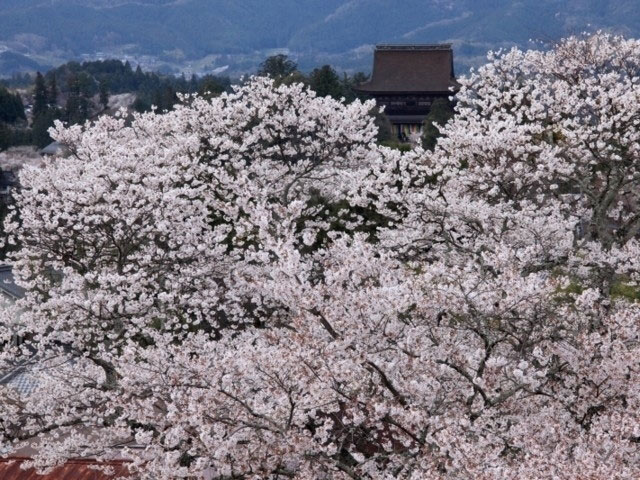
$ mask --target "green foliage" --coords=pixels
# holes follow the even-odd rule
[[[70,124],[83,124],[89,117],[89,108],[88,101],[86,98],[73,95],[68,98],[64,112],[64,116],[63,119]]]
[[[398,142],[393,132],[393,128],[391,123],[386,115],[378,108],[374,108],[372,114],[375,119],[375,123],[378,128],[377,141],[381,144],[392,142]]]
[[[108,84],[106,80],[101,80],[99,86],[99,101],[105,111],[108,107],[109,101],[109,89]]]
[[[346,73],[343,74],[342,82],[343,88],[343,95],[348,103],[349,103],[357,99],[362,100],[366,100],[366,95],[356,91],[354,88],[368,80],[370,77],[362,72],[357,72],[352,76],[350,76]]]
[[[286,55],[282,54],[278,54],[267,58],[261,65],[257,73],[258,76],[269,76],[274,79],[276,86],[281,84],[290,85],[294,83],[299,83],[308,84],[308,80],[306,76],[297,69],[297,63],[292,60]]]
[[[230,88],[231,83],[228,78],[209,75],[199,78],[194,75],[188,81],[184,76],[178,77],[143,71],[139,65],[134,70],[129,62],[122,62],[118,60],[105,60],[80,63],[71,61],[47,73],[50,84],[57,80],[61,93],[68,97],[64,118],[69,123],[82,123],[90,117],[92,108],[91,98],[97,93],[102,110],[107,108],[109,95],[115,95],[125,93],[136,93],[136,99],[132,108],[139,112],[150,111],[153,104],[161,111],[171,110],[178,100],[177,93],[211,92],[211,96],[216,96]]]
[[[19,120],[26,120],[23,103],[19,94],[13,94],[0,85],[0,121],[9,123],[13,123]]]
[[[218,96],[225,91],[229,91],[231,87],[230,78],[211,75],[207,75],[200,78],[194,75],[188,80],[184,77],[163,76],[155,73],[143,73],[137,69],[136,76],[141,82],[136,92],[136,99],[133,105],[134,110],[141,112],[150,111],[152,106],[156,106],[159,111],[170,111],[178,101],[178,93],[184,94],[197,93],[206,98],[212,98]]]
[[[57,107],[58,93],[57,80],[55,74],[49,76],[48,81],[48,101],[49,107]]]
[[[314,69],[309,76],[309,86],[320,96],[329,96],[335,99],[339,99],[344,97],[345,90],[344,86],[335,70],[329,65],[325,65],[321,67]]]
[[[32,136],[31,129],[23,128],[13,128],[11,135],[11,146],[15,146],[28,145],[32,144]]]
[[[423,123],[422,145],[424,149],[432,151],[435,147],[440,136],[440,131],[436,124],[442,126],[448,122],[453,117],[454,113],[451,103],[447,98],[436,98],[433,102],[429,113]]]
[[[146,112],[151,110],[151,103],[146,101],[142,98],[141,97],[137,97],[134,101],[132,105],[132,108],[135,112],[140,113]]]
[[[27,145],[31,143],[31,131],[24,128],[16,128],[9,125],[4,122],[0,121],[0,152],[14,146],[23,145]]]
[[[155,92],[153,104],[161,112],[167,111],[171,111],[178,100],[175,89],[170,85],[166,85],[160,89]]]
[[[314,69],[308,76],[297,70],[297,64],[285,55],[279,54],[267,58],[260,66],[257,75],[262,76],[267,75],[275,79],[276,85],[283,84],[302,83],[308,86],[320,96],[329,96],[337,100],[344,99],[346,103],[350,103],[357,99],[366,100],[364,96],[355,91],[354,87],[366,81],[369,77],[360,71],[351,76],[344,72],[342,79],[331,65],[325,65]]]
[[[39,71],[36,76],[34,91],[33,121],[29,139],[37,148],[42,148],[49,144],[52,140],[47,131],[53,124],[54,120],[59,119],[61,115],[57,107],[58,87],[55,74],[49,75],[45,78]]]
[[[80,124],[85,122],[89,118],[90,102],[86,96],[74,93],[68,97],[64,112],[64,119],[67,123],[74,124]]]
[[[297,64],[286,55],[282,54],[278,54],[267,58],[261,65],[257,73],[260,76],[269,76],[277,80],[280,80],[294,73],[297,69]]]
[[[48,133],[48,129],[53,126],[54,121],[60,118],[60,111],[51,108],[34,119],[32,126],[31,138],[34,145],[39,148],[43,148],[53,141],[52,140]]]
[[[620,279],[611,286],[611,297],[623,299],[634,302],[640,302],[640,286],[628,283]]]
[[[90,118],[93,105],[91,98],[96,92],[95,80],[85,71],[76,71],[67,77],[67,86],[68,96],[65,108],[64,120],[71,124],[80,124],[85,122]]]
[[[230,89],[231,82],[228,78],[209,75],[199,78],[194,75],[188,80],[183,76],[177,78],[149,72],[145,73],[139,66],[134,71],[128,62],[124,63],[118,60],[108,60],[81,63],[72,61],[50,71],[45,75],[38,73],[35,78],[33,119],[31,131],[17,129],[3,124],[0,130],[0,150],[11,146],[32,143],[41,149],[53,141],[47,132],[57,118],[71,124],[85,123],[98,110],[91,100],[96,93],[102,110],[107,108],[110,94],[136,92],[136,99],[132,107],[139,112],[150,111],[153,104],[161,111],[172,110],[178,99],[177,93],[200,93],[210,98]],[[0,122],[13,122],[26,119],[20,96],[11,94],[4,86],[0,85]],[[67,99],[63,109],[59,109],[57,104],[60,92]],[[15,80],[31,82],[31,77],[25,76]]]
[[[301,72],[296,70],[293,73],[277,82],[282,84],[289,85],[296,83],[300,83],[308,85],[308,78]]]
[[[5,150],[11,146],[12,138],[11,130],[5,123],[0,121],[0,151]]]
[[[48,100],[49,96],[43,75],[39,71],[36,77],[34,91],[34,95],[33,116],[37,117],[43,113],[48,109]]]
[[[195,81],[195,88],[197,88],[198,94],[203,97],[209,99],[216,97],[223,93],[227,88],[225,84],[221,82],[218,78],[210,75],[206,75],[199,83],[196,76],[192,77],[191,84],[192,84],[190,88],[194,88],[193,85]]]
[[[609,293],[610,298],[623,300],[633,302],[640,302],[640,286],[629,281],[629,279],[624,277],[620,277],[612,282]],[[585,289],[583,285],[575,280],[573,280],[565,287],[557,289],[555,300],[559,302],[573,303],[575,301],[575,297],[583,293]]]

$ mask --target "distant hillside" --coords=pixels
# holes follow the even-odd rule
[[[0,54],[0,72],[18,73],[39,70],[46,70],[50,68],[50,66],[44,65],[28,57],[11,51],[5,51]]]
[[[217,68],[230,64],[230,72],[252,69],[267,55],[276,50],[285,50],[299,60],[304,69],[320,63],[332,63],[340,68],[355,69],[370,69],[372,44],[383,42],[454,42],[458,67],[464,69],[481,61],[487,50],[515,45],[527,46],[530,39],[549,43],[569,34],[603,29],[640,37],[640,10],[636,0],[334,0],[4,0],[0,4],[0,46],[43,63],[60,61],[82,55],[95,55],[98,51],[108,56],[149,55],[178,68],[207,57],[208,67]],[[0,66],[0,74],[8,74],[7,67]]]

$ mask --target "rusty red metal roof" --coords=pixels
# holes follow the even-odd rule
[[[134,478],[129,472],[125,462],[121,461],[103,462],[99,463],[93,460],[70,460],[64,465],[55,469],[51,473],[44,475],[38,475],[34,469],[21,469],[21,464],[28,459],[23,457],[11,457],[9,458],[0,458],[0,479],[5,480],[114,480],[126,478],[130,479]],[[114,475],[108,475],[98,470],[93,469],[97,466],[108,466],[112,467],[114,471]]]

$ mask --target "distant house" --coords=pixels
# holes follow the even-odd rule
[[[396,135],[402,140],[421,131],[422,123],[429,112],[435,98],[449,98],[458,88],[454,73],[452,46],[449,44],[407,45],[380,44],[376,46],[374,53],[374,62],[371,80],[356,87],[355,90],[373,97],[378,104],[385,107],[385,113],[392,124]]]
[[[60,142],[54,141],[42,149],[38,152],[43,156],[66,157],[70,155],[70,151],[68,147]]]

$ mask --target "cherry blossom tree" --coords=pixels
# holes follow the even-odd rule
[[[37,383],[37,393],[26,397],[5,388],[0,399],[0,440],[10,450],[40,438],[34,464],[44,470],[71,457],[128,458],[136,475],[146,479],[207,478],[217,479],[634,478],[640,475],[638,249],[640,42],[599,34],[566,40],[548,52],[514,50],[491,57],[488,64],[461,81],[456,116],[444,128],[435,152],[400,152],[377,146],[370,102],[345,105],[296,85],[275,87],[270,79],[259,79],[211,101],[189,97],[173,113],[137,115],[129,126],[124,118],[101,118],[92,126],[56,127],[55,138],[73,147],[73,157],[23,171],[17,203],[21,215],[8,221],[9,241],[21,245],[11,259],[17,276],[28,291],[18,322],[10,308],[2,314],[3,365],[23,364]],[[9,341],[17,332],[25,341],[17,348]]]

